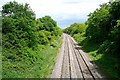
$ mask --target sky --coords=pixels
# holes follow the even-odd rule
[[[39,18],[43,17],[47,15],[47,16],[51,16],[57,23],[59,27],[63,29],[70,26],[72,24],[76,22],[77,23],[84,23],[88,18],[89,13],[92,12],[98,8],[99,8],[99,6],[100,4],[108,2],[109,0],[14,0],[16,1],[19,3],[28,3],[33,11],[35,12],[37,18]],[[8,2],[13,1],[15,1],[13,0],[0,0],[0,9],[1,11],[1,6],[2,6]]]

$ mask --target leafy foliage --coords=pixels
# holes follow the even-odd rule
[[[90,38],[93,38],[95,40],[103,41],[108,37],[108,33],[109,33],[111,28],[111,24],[109,24],[111,21],[109,12],[109,8],[110,8],[107,4],[103,4],[103,6],[102,4],[100,9],[96,9],[96,11],[92,12],[94,13],[89,14],[89,18],[87,22],[85,23],[89,26],[88,27],[86,30],[86,36]]]
[[[66,28],[64,31],[64,32],[69,34],[73,36],[74,34],[83,33],[87,27],[85,24],[83,24],[73,23],[75,24],[71,24],[70,27]]]
[[[21,48],[22,45],[23,47],[26,46],[31,47],[35,46],[35,44],[31,42],[35,42],[35,39],[32,37],[36,37],[35,36],[33,32],[35,31],[35,26],[34,24],[35,20],[35,16],[33,12],[29,7],[28,4],[23,5],[19,4],[16,2],[11,2],[3,6],[2,14],[3,16],[3,20],[2,20],[3,22],[2,27],[3,31],[2,29],[3,37],[3,46],[7,48],[13,47],[16,48]],[[20,43],[22,44],[19,44]],[[10,45],[7,45],[8,44]]]
[[[29,6],[28,4],[22,5],[24,4],[20,4],[14,1],[12,2],[10,2],[4,5],[3,4],[2,17],[3,15],[2,22],[2,29],[3,37],[2,35],[3,49],[2,57],[3,65],[3,78],[16,78],[35,77],[48,77],[51,72],[54,62],[54,58],[60,45],[60,37],[62,33],[61,29],[57,26],[57,24],[50,16],[46,16],[38,19],[36,19],[35,14]],[[53,45],[54,44],[56,45]]]
[[[38,28],[40,28],[42,30],[53,31],[55,29],[53,28],[57,26],[55,21],[53,19],[52,20],[50,16],[46,16],[42,18],[37,19],[42,23],[42,26]]]

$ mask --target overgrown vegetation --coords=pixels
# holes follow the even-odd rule
[[[73,36],[77,42],[81,45],[83,50],[88,53],[92,55],[93,57],[94,62],[96,62],[102,69],[109,76],[115,78],[120,79],[119,77],[120,73],[120,50],[119,52],[120,48],[120,1],[113,1],[115,2],[111,2],[100,5],[100,8],[95,10],[94,12],[89,14],[89,18],[86,22],[87,29],[85,26],[84,29],[79,29],[79,31],[77,26],[73,24],[69,27],[63,31]]]
[[[1,58],[2,52],[2,19],[1,10],[0,12],[0,64],[2,64],[2,56]],[[0,65],[0,80],[2,77],[2,65]]]
[[[50,74],[53,67],[55,57],[58,52],[58,47],[59,49],[61,41],[60,37],[62,33],[61,29],[57,26],[56,22],[49,16],[41,17],[43,18],[36,19],[35,14],[29,6],[28,4],[20,4],[14,1],[6,4],[2,7],[2,50],[2,69],[3,69],[2,73],[2,77],[5,78],[32,78],[49,77]]]

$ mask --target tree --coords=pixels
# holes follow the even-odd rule
[[[42,24],[42,26],[40,28],[43,30],[49,31],[53,31],[55,29],[53,28],[57,26],[57,25],[55,21],[49,16],[46,16],[38,19]]]
[[[96,9],[93,13],[89,14],[89,17],[87,22],[85,23],[89,26],[88,27],[86,30],[86,36],[95,40],[100,41],[104,41],[107,37],[108,39],[108,34],[109,34],[111,27],[111,23],[110,25],[111,19],[109,11],[110,8],[108,4],[103,4],[99,7],[102,7],[100,9]]]
[[[17,2],[13,1],[14,2],[10,2],[6,4],[2,7],[4,9],[2,10],[3,22],[2,27],[3,31],[2,29],[3,37],[3,46],[7,48],[8,48],[8,45],[11,49],[11,47],[16,48],[24,47],[25,46],[32,47],[36,45],[35,42],[36,44],[35,38],[32,38],[36,36],[34,35],[35,27],[35,15],[34,13],[30,8],[28,4],[22,5],[24,4],[18,4]]]
[[[64,28],[64,32],[69,34],[73,36],[75,34],[81,33],[80,34],[84,32],[85,32],[85,31],[87,27],[85,24],[74,23],[70,25],[71,26],[65,29]]]

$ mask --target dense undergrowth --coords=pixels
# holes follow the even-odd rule
[[[59,49],[61,41],[60,37],[59,39],[57,38],[54,42],[53,40],[53,45],[50,44],[46,45],[38,45],[34,50],[31,48],[29,48],[27,47],[21,50],[19,49],[21,51],[21,55],[16,49],[11,49],[3,48],[3,53],[2,53],[3,55],[2,66],[3,64],[2,68],[3,72],[2,74],[3,76],[1,77],[6,78],[49,78],[55,62],[54,63],[55,59],[55,58],[58,52],[58,47]]]
[[[100,5],[100,8],[95,10],[94,12],[89,14],[89,17],[85,24],[87,25],[82,24],[84,25],[77,24],[75,23],[73,24],[69,27],[65,29],[64,28],[64,32],[69,34],[74,37],[74,38],[85,52],[91,54],[92,56],[93,61],[97,64],[98,64],[102,71],[103,70],[107,75],[108,76],[113,78],[117,78],[117,80],[119,80],[120,79],[119,74],[120,76],[120,50],[119,52],[120,48],[120,1],[115,1],[111,2]],[[81,26],[82,29],[80,29]],[[77,25],[79,26],[76,26]],[[79,32],[78,30],[79,29]]]
[[[2,54],[2,16],[0,11],[0,64],[2,64],[2,56],[1,58]],[[2,65],[0,65],[0,80],[2,77]]]
[[[56,21],[53,20],[50,16],[46,16],[41,18],[36,19],[35,14],[29,6],[28,4],[20,4],[14,1],[12,2],[10,2],[2,6],[2,77],[5,78],[43,78],[50,77],[51,71],[53,67],[55,59],[55,57],[61,44],[61,38],[62,32],[60,28],[57,25]]]

